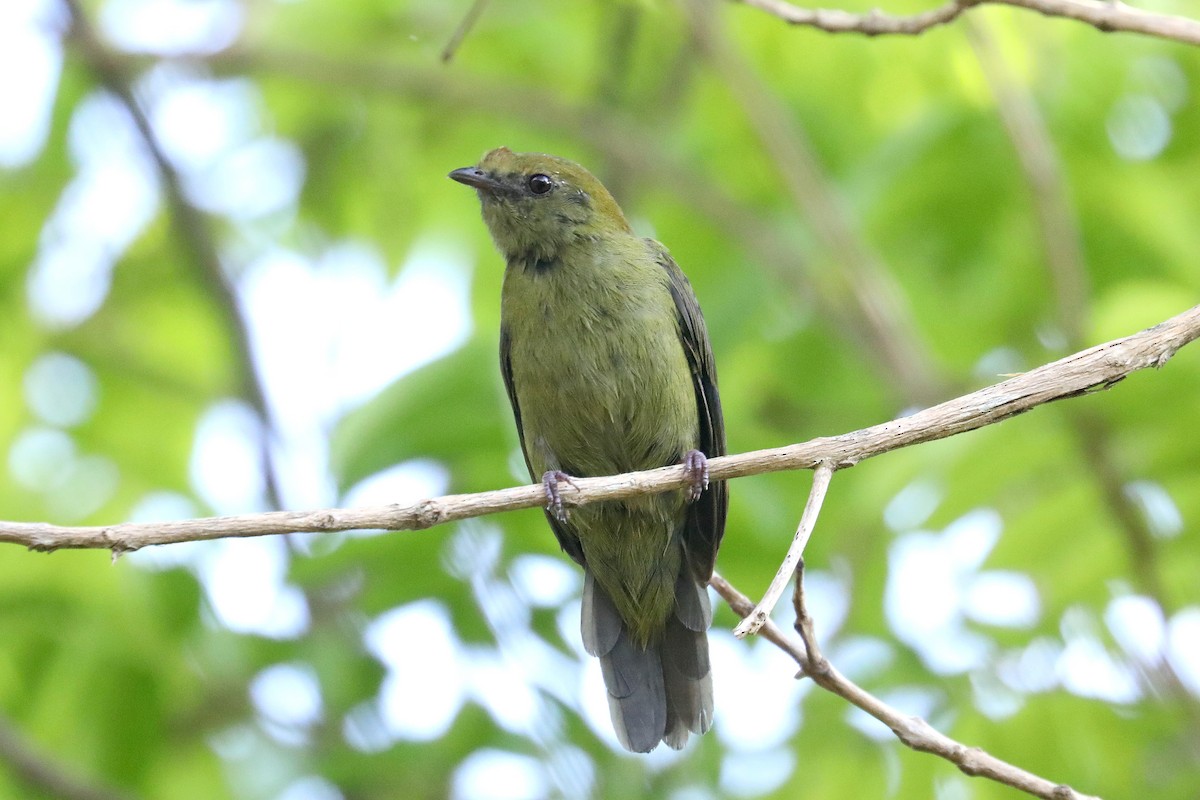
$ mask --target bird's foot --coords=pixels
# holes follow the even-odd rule
[[[693,449],[684,454],[682,461],[685,475],[689,482],[687,498],[689,502],[694,502],[699,499],[704,490],[709,487],[709,473],[706,455],[701,451]]]
[[[549,470],[542,475],[542,483],[546,496],[547,502],[545,508],[555,519],[562,523],[567,522],[569,514],[563,503],[558,487],[559,481],[564,481],[578,488],[569,474],[558,470]]]

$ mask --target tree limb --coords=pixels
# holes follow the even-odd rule
[[[848,679],[824,658],[816,644],[812,629],[812,621],[803,605],[802,561],[797,573],[797,623],[807,647],[796,644],[771,620],[766,620],[760,634],[791,656],[801,668],[801,676],[809,676],[820,687],[846,700],[889,727],[903,744],[917,751],[930,753],[953,763],[968,776],[987,778],[1047,800],[1098,800],[1090,796],[1081,794],[1068,786],[1051,782],[991,755],[979,748],[965,745],[941,733],[920,717],[904,714]],[[748,616],[755,609],[752,601],[725,580],[721,575],[715,573],[709,583],[739,616]]]
[[[971,8],[984,4],[1013,6],[1036,11],[1046,16],[1070,18],[1090,25],[1104,32],[1120,31],[1143,34],[1200,46],[1200,21],[1187,18],[1149,12],[1129,6],[1118,0],[965,0],[953,0],[931,10],[910,16],[894,16],[875,9],[865,14],[855,14],[839,10],[802,8],[781,0],[732,0],[767,12],[790,24],[811,27],[831,33],[853,32],[869,36],[886,35],[918,35],[934,27],[950,23]]]
[[[983,389],[922,410],[912,415],[856,431],[787,446],[710,459],[710,478],[720,480],[778,471],[816,468],[825,463],[841,469],[898,448],[936,440],[989,425],[1046,403],[1108,388],[1136,370],[1164,365],[1177,350],[1200,336],[1200,304],[1147,330],[1084,350]],[[108,549],[117,554],[156,544],[298,532],[325,532],[357,529],[416,530],[447,522],[542,505],[546,497],[540,484],[464,495],[449,495],[412,504],[355,509],[326,509],[304,512],[288,511],[154,523],[123,523],[107,526],[59,526],[43,523],[0,522],[0,540],[45,552],[68,547]],[[562,500],[570,506],[678,489],[689,480],[679,465],[609,477],[580,478],[562,487]]]

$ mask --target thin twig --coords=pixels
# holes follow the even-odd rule
[[[918,35],[934,27],[952,22],[969,9],[984,4],[1013,6],[1036,11],[1046,16],[1070,18],[1090,25],[1104,32],[1120,31],[1143,34],[1200,46],[1200,20],[1154,13],[1131,7],[1118,0],[953,0],[932,10],[909,16],[892,16],[876,9],[861,15],[838,10],[802,8],[780,0],[732,0],[767,12],[790,24],[811,27],[831,33],[853,32],[869,36],[886,35]]]
[[[803,569],[803,551],[813,531],[823,503],[834,469],[832,465],[825,463],[816,468],[808,498],[792,542],[776,574],[760,602],[734,629],[734,635],[740,638],[757,632],[768,619],[792,576],[794,571]]]
[[[1116,0],[984,0],[986,2],[1023,8],[1048,16],[1069,18],[1088,24],[1103,32],[1122,32],[1137,33],[1172,40],[1187,44],[1200,45],[1200,21],[1190,18],[1174,16],[1145,11]]]
[[[448,63],[454,58],[460,45],[473,28],[490,0],[474,0],[473,4],[455,30],[441,53],[441,59],[444,63]]]
[[[827,673],[830,666],[819,647],[813,621],[807,610],[805,599],[805,587],[804,580],[805,560],[801,557],[796,564],[794,575],[793,607],[796,616],[794,627],[800,638],[808,658],[808,664],[803,674],[813,677]]]
[[[824,689],[846,700],[889,727],[902,743],[915,750],[932,754],[953,763],[965,774],[972,777],[983,777],[1047,800],[1099,800],[1091,796],[1082,794],[1066,785],[1054,783],[993,756],[979,748],[965,745],[939,732],[922,718],[906,714],[884,702],[848,679],[822,657],[820,668],[814,664],[802,646],[794,642],[772,620],[767,620],[759,634],[794,658],[803,673]],[[709,583],[739,616],[745,616],[753,610],[752,601],[715,572]],[[815,638],[810,637],[810,643],[815,644]]]
[[[710,478],[720,480],[786,470],[813,469],[827,463],[840,470],[889,451],[978,429],[1050,402],[1108,388],[1139,369],[1163,366],[1179,349],[1200,336],[1200,304],[1149,329],[1077,353],[986,388],[904,417],[857,431],[787,446],[710,459]],[[542,505],[546,499],[541,484],[463,495],[451,495],[410,504],[357,509],[326,509],[304,512],[280,512],[154,523],[123,523],[109,526],[71,527],[40,523],[0,522],[0,540],[43,551],[65,548],[100,548],[122,553],[155,544],[300,532],[324,532],[363,529],[416,530],[447,522]],[[560,488],[564,502],[570,505],[625,498],[681,488],[689,482],[682,465],[608,477],[580,478]]]
[[[808,674],[810,665],[806,651],[786,634],[774,621],[768,619],[757,635],[769,641],[794,659],[804,674]],[[719,572],[714,572],[709,583],[740,618],[751,614],[755,606],[752,600],[731,584]]]

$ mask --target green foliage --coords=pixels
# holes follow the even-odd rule
[[[494,337],[484,341],[480,336],[452,354],[399,379],[364,406],[344,416],[332,440],[331,467],[342,490],[389,466],[416,458],[433,458],[448,468],[454,479],[452,491],[481,491],[495,487],[496,468],[495,455],[516,445],[503,404],[503,389],[498,385],[497,354]],[[458,421],[454,426],[430,425],[425,421],[439,418]]]
[[[262,261],[286,251],[311,266],[342,242],[362,243],[386,261],[385,285],[422,241],[459,247],[470,269],[466,344],[409,372],[378,374],[373,396],[348,398],[306,338],[274,374],[302,375],[306,394],[333,398],[313,425],[324,448],[317,463],[275,454],[289,508],[330,506],[396,465],[437,467],[429,491],[474,492],[524,481],[496,363],[500,264],[470,194],[444,177],[496,145],[556,153],[587,164],[613,191],[637,229],[664,242],[689,276],[704,309],[718,364],[732,453],[861,428],[1158,322],[1192,305],[1200,292],[1200,50],[990,6],[918,37],[865,38],[794,28],[742,4],[642,2],[491,2],[448,64],[439,55],[470,3],[312,0],[304,3],[245,3],[237,45],[181,63],[109,47],[148,104],[174,80],[240,85],[251,99],[244,135],[293,142],[305,161],[300,195],[263,214],[211,213],[205,219],[234,287],[243,292]],[[740,702],[785,709],[784,732],[768,742],[724,731],[739,689],[759,682],[765,643],[721,644],[734,654],[717,674],[717,729],[675,760],[618,755],[579,714],[579,694],[603,690],[578,678],[577,587],[547,601],[521,576],[520,557],[561,557],[540,512],[530,511],[417,533],[296,537],[260,543],[277,557],[307,619],[288,633],[235,632],[213,598],[220,543],[110,565],[107,553],[5,551],[0,561],[0,717],[69,774],[143,798],[272,798],[316,775],[347,798],[467,796],[462,765],[482,753],[516,754],[541,770],[533,797],[1016,797],[1013,790],[961,775],[951,764],[908,750],[877,724],[869,737],[845,702],[814,688]],[[1087,794],[1190,799],[1200,778],[1196,685],[1179,686],[1112,624],[1113,606],[1145,593],[1179,631],[1200,602],[1200,476],[1195,425],[1200,415],[1200,351],[1194,345],[1160,369],[970,434],[890,454],[837,474],[806,558],[831,606],[813,611],[828,656],[867,689],[923,715],[949,736]],[[197,424],[219,399],[241,397],[250,364],[222,297],[182,236],[161,184],[153,218],[113,252],[111,284],[95,312],[68,326],[47,323],[29,289],[61,203],[83,171],[76,141],[117,136],[112,130],[75,131],[79,109],[102,91],[81,40],[69,39],[45,142],[34,158],[0,173],[0,516],[12,520],[101,525],[163,511],[146,499],[169,494],[198,513],[262,510],[220,506],[197,475]],[[970,668],[938,669],[924,640],[905,636],[892,586],[899,552],[916,541],[949,541],[957,521],[982,508],[999,515],[999,537],[948,579],[957,653],[985,644]],[[967,24],[988,35],[1010,90],[1027,99],[1043,120],[1083,257],[1082,327],[1073,341],[1047,255],[1038,202]],[[751,596],[768,584],[804,505],[809,475],[777,474],[736,480],[719,570]],[[95,381],[94,410],[77,420],[55,424],[31,401],[30,368],[49,352],[78,358]],[[444,675],[475,675],[444,727],[422,735],[389,730],[378,700],[391,682],[408,682],[410,702]],[[319,713],[300,722],[275,719],[250,689],[264,669],[281,664],[308,671],[320,692]],[[962,611],[980,577],[1001,572],[1026,578],[1038,601],[1032,620],[1002,624]],[[400,657],[380,655],[370,633],[391,611],[441,609],[407,627]],[[332,337],[387,308],[343,309],[333,292],[307,323]],[[1132,682],[1131,696],[1090,696],[1067,677],[1112,668]],[[0,796],[45,797],[0,751]],[[862,298],[874,291],[902,324],[873,330]],[[494,711],[510,696],[535,698],[525,728]],[[425,343],[380,335],[355,345],[382,356]],[[276,421],[309,406],[299,392],[270,398]],[[219,197],[232,204],[246,171],[231,170]],[[185,195],[196,200],[206,169],[185,170]],[[1175,646],[1195,670],[1199,644],[1176,636]],[[911,345],[909,363],[880,355],[897,341]],[[1074,646],[1097,656],[1086,668],[1062,655]],[[1150,557],[1134,548],[1136,529],[1149,530]],[[84,3],[93,20],[121,3]],[[244,585],[250,612],[270,601]],[[801,208],[833,210],[834,228]],[[229,456],[255,462],[256,442]],[[451,645],[432,629],[443,612]],[[782,657],[766,675],[791,675]]]

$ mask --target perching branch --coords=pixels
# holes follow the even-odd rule
[[[1163,366],[1181,347],[1200,337],[1200,304],[1147,330],[1084,350],[986,388],[922,410],[911,415],[857,431],[787,446],[710,459],[710,478],[722,480],[779,471],[816,468],[824,463],[842,469],[889,451],[981,428],[1049,402],[1108,388],[1139,369]],[[359,509],[326,509],[304,512],[289,511],[155,523],[123,523],[106,526],[59,526],[43,523],[0,522],[0,540],[42,551],[70,548],[106,548],[118,554],[157,544],[299,532],[326,532],[358,529],[417,530],[452,521],[543,505],[545,498],[541,484],[463,495],[450,495],[406,505],[397,504]],[[561,488],[563,500],[569,506],[655,493],[683,487],[688,481],[680,465],[608,477],[578,478]]]
[[[976,747],[969,747],[939,732],[922,718],[906,714],[884,702],[845,677],[821,655],[812,632],[811,620],[803,606],[802,584],[798,597],[797,619],[805,621],[802,625],[804,639],[809,649],[797,644],[768,619],[759,633],[793,657],[801,669],[801,676],[809,676],[820,687],[846,700],[888,726],[905,745],[915,750],[933,754],[951,762],[968,776],[988,778],[1047,800],[1098,800],[1090,796],[1081,794],[1065,785],[1056,784],[997,758]],[[714,574],[710,583],[735,612],[744,617],[754,611],[753,603],[720,575]],[[797,581],[802,577],[798,570]]]
[[[969,9],[985,4],[1014,6],[1035,11],[1047,16],[1070,18],[1090,25],[1104,32],[1120,31],[1143,34],[1200,46],[1200,21],[1187,18],[1149,12],[1129,6],[1118,0],[952,0],[932,10],[909,16],[892,16],[876,9],[861,15],[838,10],[802,8],[781,0],[733,0],[766,12],[790,24],[812,27],[831,33],[855,32],[869,36],[886,35],[918,35],[932,28],[952,22]]]

